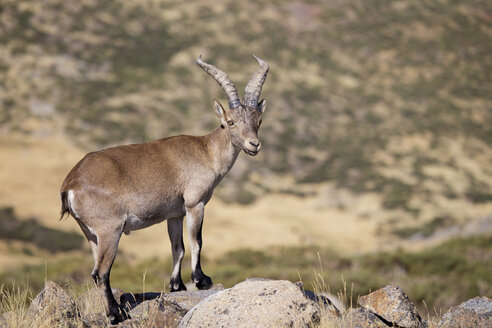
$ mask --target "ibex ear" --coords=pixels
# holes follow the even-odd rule
[[[263,114],[265,112],[266,106],[266,101],[267,100],[263,99],[258,103],[258,110]]]
[[[216,114],[219,118],[223,127],[227,126],[225,114],[225,110],[217,99],[214,99],[213,102],[214,109]]]

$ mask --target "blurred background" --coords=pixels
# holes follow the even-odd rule
[[[263,149],[257,157],[240,156],[206,208],[204,231],[204,271],[226,287],[250,277],[302,280],[308,289],[321,280],[332,294],[345,290],[354,298],[392,282],[400,285],[418,306],[437,313],[476,295],[492,296],[492,18],[492,3],[488,1],[443,0],[430,2],[404,0],[258,1],[211,0],[193,1],[133,0],[3,0],[0,5],[0,284],[27,286],[37,292],[46,279],[89,284],[93,256],[74,219],[58,221],[60,208],[58,190],[67,173],[85,153],[115,145],[140,142],[178,134],[202,135],[220,125],[212,109],[212,98],[228,104],[222,89],[193,62],[198,56],[226,71],[241,92],[257,67],[252,53],[266,60],[271,68],[262,95],[268,102],[260,133]],[[112,274],[112,286],[130,291],[167,289],[171,271],[170,248],[165,223],[123,236]],[[183,278],[189,282],[189,259],[185,258]]]

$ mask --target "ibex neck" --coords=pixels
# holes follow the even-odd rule
[[[220,127],[213,131],[203,137],[208,142],[211,155],[215,172],[222,178],[233,166],[241,150],[241,149],[234,147],[231,141],[229,136],[224,128]]]

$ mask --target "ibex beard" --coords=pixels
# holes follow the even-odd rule
[[[110,271],[116,255],[121,234],[147,227],[166,220],[172,248],[173,268],[169,287],[171,291],[187,290],[181,278],[181,263],[184,256],[183,231],[183,219],[185,215],[190,240],[192,279],[198,289],[206,289],[213,285],[211,278],[203,273],[200,261],[204,207],[210,199],[214,189],[233,165],[241,150],[254,157],[261,149],[258,132],[266,104],[265,100],[258,100],[269,69],[268,64],[255,56],[260,66],[245,88],[244,99],[240,100],[237,90],[227,75],[215,66],[203,62],[200,56],[195,63],[215,79],[226,93],[229,103],[229,110],[224,109],[217,99],[213,101],[214,110],[220,120],[220,127],[203,136],[180,135],[139,144],[125,145],[90,153],[77,163],[64,180],[60,192],[62,205],[61,217],[68,213],[76,220],[91,246],[95,264],[92,273],[93,280],[104,293],[107,316],[113,325],[130,318],[127,312],[118,305],[112,294],[110,283]]]

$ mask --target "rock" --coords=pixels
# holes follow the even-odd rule
[[[154,328],[163,327],[171,328],[172,327],[177,327],[183,317],[187,311],[172,303],[168,302],[162,298],[157,298],[152,300],[142,302],[130,311],[130,317],[133,319],[125,321],[123,327],[132,327],[137,326]]]
[[[305,297],[300,288],[289,281],[257,280],[249,280],[236,285],[232,288],[217,293],[205,299],[190,310],[184,317],[179,326],[183,328],[204,327],[307,327],[314,323],[319,322],[320,308],[317,303]]]
[[[313,292],[308,290],[304,290],[303,287],[304,285],[302,281],[299,281],[295,283],[294,284],[301,289],[305,297],[306,297],[317,303],[321,306],[328,312],[332,315],[338,317],[340,316],[340,312],[338,308],[334,304],[330,298],[320,294],[317,294]],[[247,279],[247,281],[249,280],[251,279]]]
[[[207,290],[189,291],[185,291],[175,292],[163,295],[163,299],[170,303],[175,304],[187,312],[203,300],[210,296],[214,295],[223,290],[223,286],[221,284],[220,286]]]
[[[444,315],[438,326],[438,327],[443,328],[488,328],[492,327],[492,299],[485,297],[476,297],[451,308],[448,312],[447,311]]]
[[[161,296],[162,294],[163,293],[153,292],[148,292],[146,293],[125,293],[121,294],[118,298],[116,296],[115,298],[118,302],[118,303],[122,305],[129,311],[145,301],[149,301],[157,298]]]
[[[302,290],[304,296],[310,299],[318,304],[322,307],[323,307],[323,311],[327,316],[328,312],[331,316],[340,317],[340,314],[341,315],[339,310],[333,303],[329,298],[322,295],[320,295],[308,290]],[[299,286],[297,283],[295,285]]]
[[[392,285],[389,285],[359,298],[358,303],[367,310],[372,312],[388,322],[388,323],[405,328],[422,328],[427,327],[427,323],[421,318],[414,305],[400,287]]]
[[[202,300],[224,289],[223,285],[218,284],[207,290],[187,291],[174,292],[166,294],[162,293],[151,292],[143,294],[141,293],[123,293],[119,299],[120,304],[124,304],[127,309],[130,310],[137,306],[142,302],[155,299],[160,297],[172,303],[176,304],[180,307],[188,311]]]
[[[131,320],[125,321],[125,325],[129,327],[135,326],[156,327],[177,327],[185,314],[197,304],[206,298],[217,293],[224,288],[220,285],[208,290],[174,292],[167,294],[154,293],[138,294],[132,294],[128,293],[123,295],[121,299],[126,305],[130,312]]]
[[[41,292],[35,297],[31,303],[27,312],[27,316],[39,322],[65,322],[69,323],[71,319],[75,319],[79,317],[79,312],[73,299],[58,285],[52,281],[48,281]]]
[[[347,328],[387,328],[388,326],[379,318],[374,314],[366,309],[360,308],[355,309],[351,307],[346,313],[340,321],[340,324],[334,327]]]

